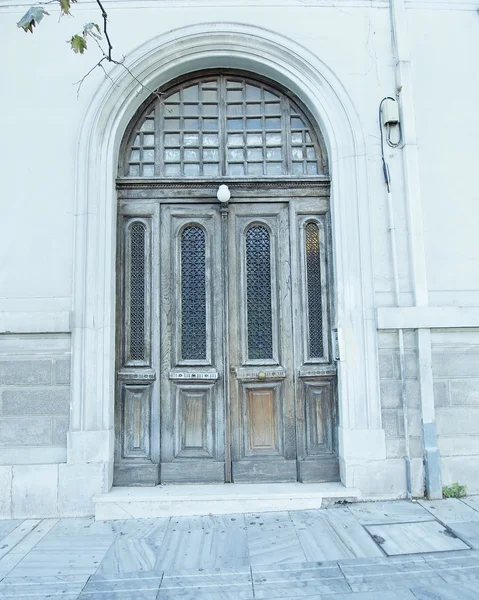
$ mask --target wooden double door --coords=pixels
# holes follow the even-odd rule
[[[331,354],[328,246],[328,200],[317,198],[289,198],[283,201],[252,199],[228,203],[129,201],[122,202],[119,219],[119,255],[120,275],[118,371],[115,484],[122,485],[150,485],[160,483],[331,481],[340,478],[336,453],[335,366]]]

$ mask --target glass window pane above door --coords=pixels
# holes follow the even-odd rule
[[[313,129],[307,115],[289,96],[263,82],[232,74],[198,77],[163,92],[160,98],[155,97],[127,133],[126,163],[123,167],[123,176],[130,177],[203,178],[220,176],[233,177],[306,177],[327,175],[327,167],[322,139]],[[241,150],[252,147],[263,151],[259,159],[260,153],[234,153],[233,149]],[[200,156],[192,167],[189,149],[195,148]],[[216,149],[216,153],[207,157],[201,150],[206,147]]]

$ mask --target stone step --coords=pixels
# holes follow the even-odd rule
[[[93,496],[96,520],[108,520],[141,518],[214,515],[223,514],[317,509],[342,501],[358,501],[362,495],[358,489],[345,487],[340,483],[316,483],[312,484],[290,483],[264,483],[260,484],[182,485],[164,485],[148,488],[114,487],[107,493]]]

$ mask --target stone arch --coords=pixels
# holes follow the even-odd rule
[[[360,122],[352,102],[338,78],[317,56],[291,40],[265,29],[233,23],[206,23],[171,31],[147,42],[127,56],[127,66],[146,87],[142,87],[120,66],[112,70],[115,87],[105,80],[91,101],[84,118],[78,148],[76,189],[73,320],[73,365],[71,427],[68,442],[68,463],[105,463],[104,492],[111,484],[113,453],[113,432],[115,361],[115,304],[116,196],[114,183],[121,139],[128,123],[153,89],[186,73],[209,68],[237,68],[275,80],[298,96],[312,114],[324,136],[330,163],[334,261],[336,288],[337,323],[340,351],[338,400],[340,421],[339,444],[343,484],[353,485],[357,468],[362,469],[371,458],[385,459],[384,433],[381,428],[376,351],[376,331],[372,315],[374,307],[368,210],[365,144]]]

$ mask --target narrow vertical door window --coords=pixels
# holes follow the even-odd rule
[[[181,320],[182,360],[206,360],[206,344],[207,340],[206,329],[206,241],[204,231],[198,226],[189,226],[184,229],[181,236],[181,309],[182,313]]]
[[[146,360],[145,337],[146,297],[145,289],[146,283],[145,262],[146,228],[144,224],[140,222],[134,222],[130,227],[130,262],[129,285],[130,299],[129,297],[130,317],[129,321],[130,329],[130,359],[134,361],[142,361]]]
[[[324,355],[323,344],[322,317],[321,265],[319,228],[316,223],[311,222],[306,225],[305,232],[306,265],[307,275],[307,293],[308,315],[309,339],[309,354],[311,358],[320,358]]]
[[[263,225],[256,225],[249,228],[246,234],[246,257],[247,301],[248,359],[272,359],[272,311],[270,237],[268,230]]]

